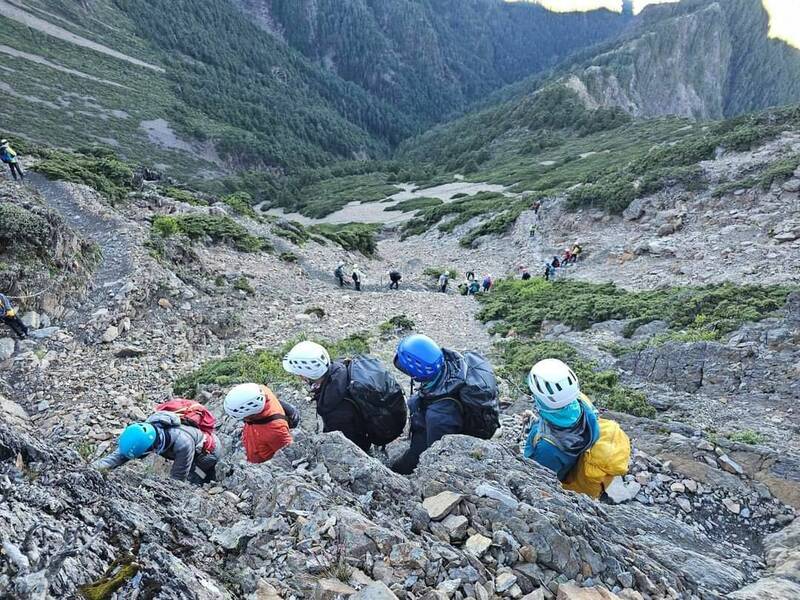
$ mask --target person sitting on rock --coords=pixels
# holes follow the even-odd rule
[[[291,444],[293,440],[290,430],[299,425],[300,417],[299,413],[291,404],[280,401],[268,387],[254,383],[245,383],[234,386],[227,394],[224,401],[224,411],[234,419],[243,420],[242,441],[247,461],[251,463],[262,463],[271,459],[277,451]]]
[[[184,424],[177,412],[159,411],[152,415],[144,422],[134,423],[127,426],[119,437],[117,449],[109,455],[92,463],[93,467],[100,470],[111,470],[123,465],[133,459],[141,458],[152,452],[173,462],[170,473],[171,478],[200,485],[214,480],[216,475],[216,466],[222,455],[222,447],[216,434],[207,435],[197,427]]]
[[[347,366],[344,360],[332,361],[326,349],[317,343],[304,341],[295,345],[283,359],[283,367],[287,372],[300,377],[310,385],[317,412],[323,423],[323,433],[339,431],[347,438],[367,453],[371,446],[362,417],[354,404],[348,400],[347,393],[350,383],[350,379]]]
[[[402,278],[401,273],[395,269],[389,270],[389,278],[390,280],[389,289],[393,289],[398,290],[399,288],[399,283]]]
[[[600,434],[597,412],[589,399],[581,393],[577,377],[567,365],[558,359],[546,359],[536,363],[530,370],[527,381],[540,419],[531,429],[525,445],[524,455],[556,473],[559,480],[564,481],[582,454],[596,442]]]
[[[28,328],[19,317],[16,310],[8,297],[0,292],[0,315],[2,315],[2,321],[16,334],[19,339],[25,339],[28,335]]]
[[[435,341],[425,335],[413,334],[402,339],[397,347],[394,362],[396,368],[410,377],[413,383],[418,382],[420,387],[407,402],[410,412],[410,448],[391,466],[395,472],[406,475],[414,471],[418,464],[421,454],[444,436],[450,434],[467,434],[487,438],[495,432],[493,428],[484,435],[467,430],[468,423],[472,423],[476,398],[481,397],[493,418],[499,418],[496,381],[488,361],[475,353],[460,353],[440,347]],[[482,416],[474,421],[485,421]]]

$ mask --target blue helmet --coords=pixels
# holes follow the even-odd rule
[[[440,346],[429,337],[419,334],[413,334],[402,339],[398,345],[394,361],[394,366],[414,379],[420,381],[430,381],[437,377],[444,367],[444,355]]]
[[[153,446],[156,440],[157,435],[154,426],[149,423],[135,423],[126,427],[120,436],[118,443],[118,447],[121,454],[127,458],[132,459],[140,457],[149,451]]]

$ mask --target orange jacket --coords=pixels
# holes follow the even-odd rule
[[[267,386],[262,386],[266,400],[265,406],[261,413],[252,417],[244,418],[244,428],[242,434],[242,440],[248,462],[255,463],[260,463],[270,460],[278,450],[291,444],[293,440],[287,421],[283,417],[264,423],[256,423],[252,422],[278,415],[286,415],[275,394]]]

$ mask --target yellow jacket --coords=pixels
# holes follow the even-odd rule
[[[600,437],[590,449],[583,453],[575,466],[563,482],[563,488],[589,495],[595,498],[599,498],[605,488],[615,476],[623,476],[627,474],[631,455],[631,445],[629,437],[615,421],[600,418],[599,422],[600,428]]]

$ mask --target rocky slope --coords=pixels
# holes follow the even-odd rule
[[[380,322],[404,313],[420,329],[454,348],[490,351],[495,340],[473,316],[477,306],[471,298],[433,292],[421,270],[438,263],[502,274],[525,260],[538,261],[557,249],[578,222],[595,232],[575,276],[604,280],[614,273],[629,286],[652,286],[654,274],[690,266],[694,218],[706,234],[724,235],[728,217],[711,205],[706,213],[688,210],[674,240],[688,253],[636,255],[624,262],[624,272],[610,268],[604,248],[631,243],[630,220],[601,218],[593,213],[564,214],[556,200],[546,203],[538,216],[525,212],[509,238],[485,238],[471,251],[458,246],[458,231],[442,236],[433,232],[401,242],[391,230],[383,233],[377,258],[367,259],[312,240],[300,248],[275,235],[275,221],[241,218],[223,203],[201,208],[163,197],[149,184],[115,209],[86,187],[37,181],[41,198],[22,188],[5,188],[13,204],[47,201],[104,251],[83,304],[62,299],[41,339],[20,343],[3,365],[0,440],[1,539],[0,590],[11,597],[166,598],[629,598],[795,598],[798,588],[797,484],[799,471],[795,410],[798,321],[797,297],[774,319],[747,326],[718,343],[668,345],[617,357],[606,351],[611,340],[622,345],[647,339],[655,329],[635,333],[633,342],[620,335],[622,323],[608,322],[581,333],[552,322],[544,333],[550,339],[567,340],[583,354],[622,371],[630,384],[644,389],[661,412],[655,420],[616,414],[637,448],[630,475],[609,493],[614,503],[598,503],[561,490],[550,474],[519,456],[528,400],[512,386],[503,388],[503,428],[497,439],[487,442],[459,437],[445,439],[426,455],[418,473],[407,480],[386,470],[380,457],[367,457],[339,435],[317,435],[313,411],[303,391],[276,381],[277,392],[301,406],[305,416],[295,444],[266,466],[245,465],[235,424],[223,419],[220,434],[229,451],[216,484],[198,489],[164,479],[162,463],[141,462],[103,476],[90,470],[85,462],[108,451],[125,423],[145,416],[181,376],[209,360],[243,348],[275,350],[300,333],[333,340],[364,331],[374,353],[388,359],[399,333],[379,329]],[[156,245],[149,229],[154,215],[224,214],[272,242],[274,253],[243,253],[208,239],[190,244],[178,237]],[[368,284],[361,294],[336,289],[328,273],[339,259],[361,263]],[[779,247],[767,235],[773,216],[792,200],[778,191],[752,199],[766,216],[755,221],[763,238],[755,248]],[[661,218],[661,198],[642,203],[640,235]],[[380,279],[392,264],[405,273],[402,291],[388,294]],[[224,387],[205,384],[196,390],[219,416]],[[740,424],[762,436],[758,445],[732,441],[725,436]],[[732,261],[753,245],[728,236]],[[775,270],[770,281],[792,281],[796,269]],[[528,227],[547,222],[547,236],[530,239]],[[736,277],[735,263],[705,267]],[[403,450],[401,440],[388,448],[390,457]],[[279,258],[286,251],[298,257],[292,264]]]

